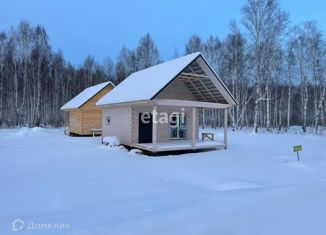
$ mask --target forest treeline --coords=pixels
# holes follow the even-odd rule
[[[260,127],[269,130],[273,128],[286,129],[293,125],[301,125],[304,132],[308,126],[317,130],[325,127],[326,101],[326,42],[322,31],[314,21],[307,21],[297,25],[290,24],[289,14],[281,9],[278,0],[248,0],[241,10],[241,22],[231,22],[229,34],[223,40],[214,34],[205,39],[196,34],[192,35],[186,43],[184,52],[176,52],[174,58],[200,50],[213,68],[220,76],[240,104],[230,110],[230,123],[234,128],[253,127],[256,132]],[[62,113],[59,107],[87,87],[108,80],[118,84],[131,73],[162,62],[158,49],[149,33],[143,36],[135,49],[122,48],[115,62],[109,58],[100,64],[89,55],[81,66],[74,66],[65,59],[62,51],[55,51],[51,48],[45,28],[41,25],[33,26],[28,21],[21,21],[19,25],[6,32],[0,32],[0,127],[49,125],[62,126]],[[205,110],[203,125],[222,126],[222,113],[217,110]]]

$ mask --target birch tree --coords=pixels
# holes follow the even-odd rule
[[[247,106],[248,102],[246,102],[248,98],[247,95],[248,80],[246,80],[245,75],[245,71],[246,67],[245,62],[245,40],[243,36],[237,27],[234,24],[231,28],[232,32],[228,36],[226,40],[226,52],[227,50],[226,56],[228,72],[229,76],[231,80],[231,91],[235,98],[239,103],[237,106],[232,108],[231,113],[231,118],[233,129],[237,129],[240,121],[244,118],[245,106]],[[245,102],[240,102],[243,100]]]
[[[264,65],[263,64],[268,52],[270,52],[271,44],[279,37],[286,27],[288,16],[285,12],[281,10],[277,1],[275,0],[249,0],[242,10],[243,17],[242,22],[247,31],[250,43],[250,49],[249,49],[253,59],[252,74],[254,78],[255,84],[254,116],[254,131],[257,133],[258,127],[262,120],[259,120],[260,102],[264,100],[262,89],[262,82],[264,70],[263,71]]]
[[[4,103],[6,102],[5,97],[6,97],[4,93],[5,93],[6,86],[5,82],[4,73],[5,53],[5,45],[7,36],[6,35],[4,32],[0,32],[0,128],[2,125],[4,117],[3,113],[4,107]]]
[[[129,76],[132,73],[136,71],[136,56],[134,51],[130,50],[125,47],[124,46],[121,50],[119,55],[117,61],[115,68],[116,74],[116,79],[117,83],[119,83]]]
[[[203,44],[202,40],[199,35],[195,34],[191,36],[186,44],[185,49],[185,53],[186,55],[189,54],[196,52],[202,52],[203,50]]]
[[[136,49],[136,68],[137,70],[141,70],[150,67],[159,63],[160,59],[159,52],[154,43],[154,42],[149,33],[145,34],[140,40],[137,48]]]

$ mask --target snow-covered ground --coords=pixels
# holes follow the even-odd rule
[[[274,235],[289,234],[326,234],[326,137],[311,135],[287,134],[253,134],[246,132],[229,132],[229,149],[164,157],[148,157],[129,153],[117,148],[110,148],[100,145],[100,138],[81,138],[64,136],[62,128],[52,130],[36,128],[30,129],[0,130],[0,234],[66,234],[70,235],[119,234],[225,234],[255,235],[268,234]],[[301,162],[297,162],[291,146],[302,144]],[[18,218],[22,220],[17,222],[19,232],[12,232],[12,222]],[[217,130],[217,137],[222,139],[222,131]]]

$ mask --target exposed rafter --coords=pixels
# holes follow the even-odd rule
[[[179,76],[179,79],[182,79],[185,84],[188,88],[199,101],[206,102],[223,103],[227,103],[225,99],[221,93],[220,93],[212,82],[209,76],[208,77],[196,61],[192,62]]]
[[[209,80],[209,77],[205,75],[198,74],[194,73],[190,73],[182,72],[181,75],[192,76],[193,77],[208,78]]]

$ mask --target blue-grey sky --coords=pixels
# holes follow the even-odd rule
[[[50,43],[55,50],[60,48],[67,59],[76,65],[81,64],[87,55],[93,56],[97,62],[102,62],[107,57],[115,60],[123,44],[132,49],[136,47],[140,37],[147,32],[151,33],[164,61],[173,58],[176,49],[181,55],[184,51],[184,45],[190,35],[196,33],[205,39],[211,34],[224,38],[228,32],[229,23],[233,19],[240,23],[241,19],[240,10],[247,0],[203,0],[199,1],[181,0],[115,0],[37,0],[0,0],[1,11],[0,18],[0,30],[9,30],[11,26],[18,24],[21,18],[27,20],[34,25],[39,24],[45,26],[50,39]],[[326,26],[326,19],[325,14],[326,0],[280,0],[281,7],[290,12],[291,23],[298,23],[308,20],[317,20],[320,28],[325,32]]]

